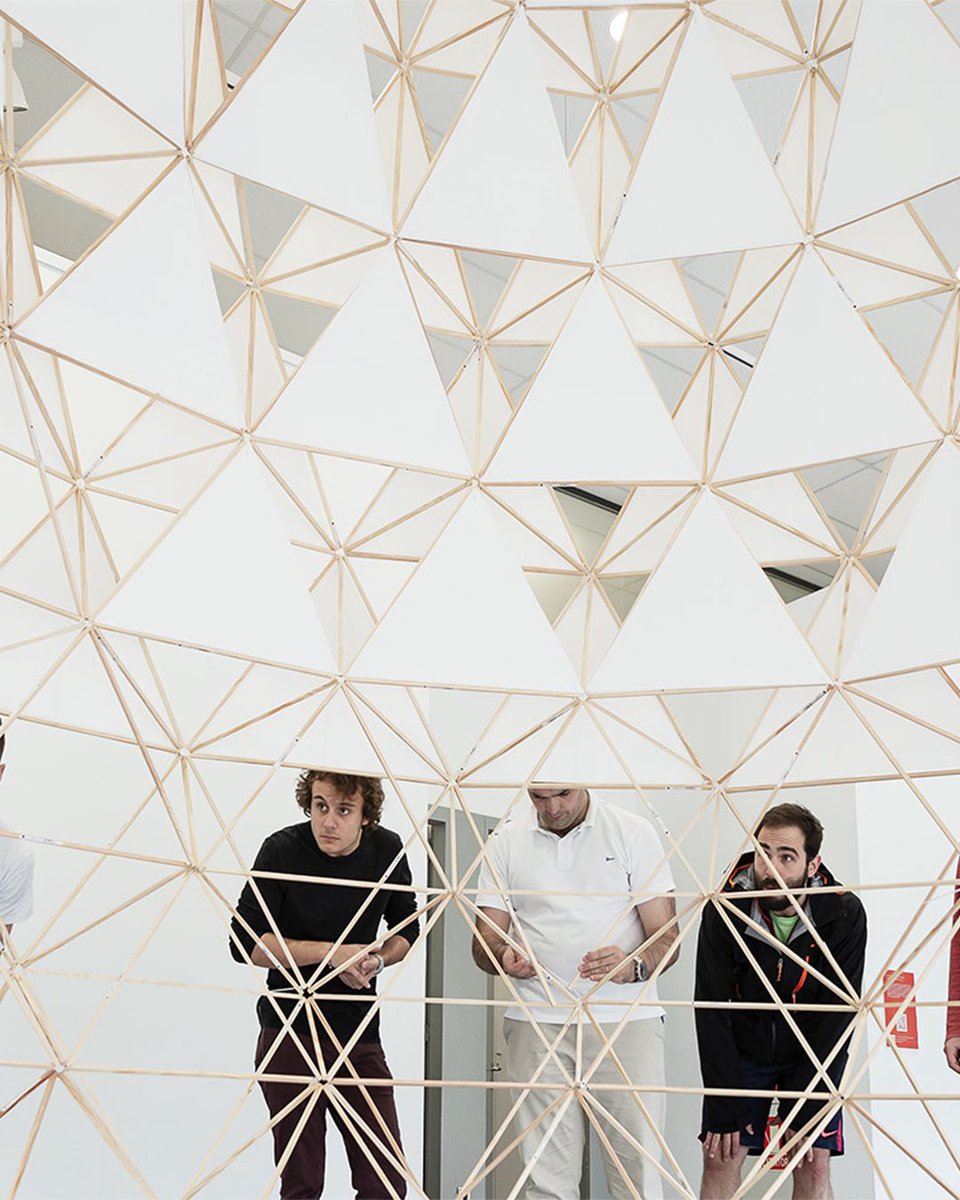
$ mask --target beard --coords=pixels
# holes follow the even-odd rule
[[[790,898],[776,880],[772,880],[761,885],[764,889],[770,889],[771,895],[758,897],[758,902],[761,908],[768,913],[780,913],[784,912],[790,915],[796,915]],[[795,879],[790,879],[784,876],[784,882],[792,893],[799,893],[796,897],[798,904],[803,905],[803,893],[807,885],[807,880],[805,876]]]

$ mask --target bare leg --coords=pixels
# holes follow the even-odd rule
[[[746,1146],[738,1149],[733,1157],[722,1161],[718,1154],[711,1158],[705,1147],[703,1153],[703,1169],[700,1192],[700,1200],[729,1200],[733,1196],[740,1184],[742,1164],[747,1153]]]
[[[812,1161],[802,1161],[793,1171],[793,1200],[833,1200],[833,1193],[830,1178],[830,1154],[827,1149],[815,1148],[812,1152]]]

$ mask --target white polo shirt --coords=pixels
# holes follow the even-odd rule
[[[547,994],[537,977],[511,980],[521,998],[531,1006],[533,1020],[564,1023],[576,999],[592,991],[590,1003],[595,1019],[605,1024],[618,1022],[626,1015],[629,1004],[643,991],[642,1003],[630,1012],[630,1020],[663,1016],[654,984],[605,984],[598,989],[592,981],[580,978],[577,970],[585,953],[611,943],[631,952],[646,939],[637,905],[674,889],[674,882],[659,839],[649,821],[616,806],[591,799],[585,820],[563,837],[540,827],[533,803],[507,822],[490,839],[480,874],[477,905],[511,913],[511,937],[527,945],[547,977]],[[525,1012],[517,1004],[507,1009],[506,1018],[524,1019]],[[505,891],[535,893],[502,895],[497,880]]]
[[[11,924],[27,919],[33,912],[33,856],[18,839],[0,835],[0,922]],[[0,833],[6,833],[8,828],[0,823]]]

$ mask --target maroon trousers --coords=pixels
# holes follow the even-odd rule
[[[292,1149],[281,1174],[281,1197],[285,1200],[315,1200],[322,1195],[324,1182],[326,1117],[328,1109],[343,1138],[357,1200],[387,1200],[392,1196],[405,1197],[406,1183],[392,1156],[384,1153],[357,1122],[362,1122],[389,1151],[390,1142],[384,1124],[400,1147],[400,1136],[390,1072],[380,1043],[358,1043],[335,1075],[337,1090],[349,1109],[345,1118],[324,1092],[319,1096]],[[267,1074],[303,1076],[303,1083],[259,1081],[272,1118],[299,1096],[312,1074],[295,1035],[285,1034],[264,1069]],[[274,1156],[278,1164],[295,1134],[296,1128],[311,1097],[309,1093],[273,1126]],[[259,1070],[280,1030],[261,1028],[254,1062]],[[333,1042],[320,1038],[322,1060],[328,1067],[338,1055]],[[385,1084],[358,1086],[353,1078],[385,1080]],[[312,1060],[316,1056],[306,1036],[301,1042]],[[369,1158],[373,1158],[390,1184],[389,1189]],[[355,1136],[349,1125],[356,1127]]]

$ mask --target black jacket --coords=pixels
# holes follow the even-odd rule
[[[797,1025],[821,1063],[847,1034],[861,989],[866,939],[866,916],[860,900],[850,892],[818,893],[817,888],[839,885],[822,864],[808,892],[804,911],[853,989],[849,1007],[811,972],[815,970],[849,996],[849,990],[825,956],[804,919],[798,921],[787,945],[810,970],[789,958],[772,931],[761,936],[738,917],[739,911],[767,930],[769,922],[754,898],[736,896],[738,892],[754,891],[753,854],[748,851],[733,867],[723,889],[736,911],[725,909],[757,965],[743,952],[714,901],[704,909],[697,949],[695,999],[772,1004],[772,998],[757,970],[761,971],[786,1005],[835,1004],[834,1011],[804,1012],[802,1008],[791,1010]],[[781,1087],[784,1091],[804,1091],[817,1071],[781,1012],[737,1009],[697,1008],[696,1025],[703,1083],[706,1088],[741,1088],[740,1060],[746,1057],[762,1064],[780,1063],[789,1069]],[[704,1125],[710,1132],[734,1132],[745,1120],[745,1097],[705,1096]],[[823,1102],[810,1100],[790,1122],[796,1130],[817,1116]],[[838,1084],[846,1064],[848,1048],[845,1044],[828,1067],[829,1078]],[[795,1101],[785,1099],[780,1108],[785,1117]]]

